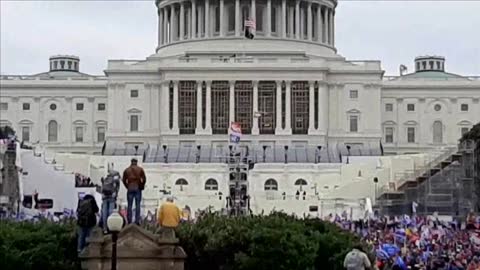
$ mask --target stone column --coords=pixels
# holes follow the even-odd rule
[[[252,2],[250,12],[250,17],[255,23],[255,27],[257,24],[257,6],[255,2],[255,0],[251,0]],[[254,28],[257,29],[257,27]]]
[[[289,29],[289,36],[290,38],[294,38],[295,37],[294,32],[294,22],[293,24],[294,18],[294,12],[293,8],[289,7],[288,9],[289,23],[288,27]]]
[[[205,32],[204,25],[205,21],[204,14],[204,7],[198,6],[198,37],[200,38],[204,36],[204,30]]]
[[[206,125],[205,132],[206,130],[207,134],[211,134],[212,133],[211,120],[211,110],[212,105],[211,98],[211,81],[206,81]]]
[[[219,17],[220,23],[219,21],[220,27],[219,36],[222,37],[225,35],[225,19],[224,4],[224,0],[220,0],[219,3],[219,7],[220,19]]]
[[[296,39],[300,39],[300,0],[298,0],[296,1],[295,10],[295,37]]]
[[[239,37],[241,34],[240,35],[241,30],[240,29],[241,25],[240,18],[240,0],[235,0],[235,36]]]
[[[321,5],[317,5],[317,41],[320,43],[322,43],[323,27],[322,14],[321,9]]]
[[[173,101],[173,126],[172,131],[173,129],[174,133],[178,133],[179,131],[179,93],[178,95],[179,87],[179,81],[174,81]]]
[[[318,100],[319,104],[318,107],[319,107],[318,114],[318,130],[320,134],[325,135],[326,135],[328,127],[329,127],[329,98],[328,87],[327,83],[323,82],[322,81],[319,85],[318,92],[319,90],[319,96]]]
[[[184,3],[186,2],[181,2],[180,5],[179,19],[180,21],[179,25],[180,27],[179,36],[179,40],[183,40],[185,35],[185,15],[185,10]]]
[[[328,44],[329,42],[329,38],[328,40],[329,35],[329,31],[328,16],[328,8],[325,8],[324,11],[324,25],[325,29],[324,34],[324,43]]]
[[[171,26],[172,31],[171,36],[171,40],[172,42],[178,40],[178,19],[177,14],[175,9],[175,5],[171,5],[171,20],[172,28]]]
[[[169,39],[168,34],[169,33],[168,28],[168,20],[169,22],[168,10],[166,8],[162,8],[163,14],[164,14],[163,17],[164,20],[163,25],[163,44],[167,44],[169,43]]]
[[[330,32],[329,30],[330,36],[330,43],[333,47],[334,45],[334,13],[333,8],[331,11],[330,9],[330,13],[329,17],[330,21],[329,20],[330,26]]]
[[[287,134],[291,134],[292,133],[291,124],[291,81],[286,81],[286,121],[286,126],[284,130]]]
[[[281,36],[282,38],[286,38],[286,28],[287,30],[286,21],[287,12],[286,5],[286,0],[282,0],[282,9],[281,28],[282,33]]]
[[[235,81],[230,81],[229,98],[229,127],[233,121],[234,123],[235,121]]]
[[[312,6],[311,2],[308,2],[307,9],[307,38],[310,42],[312,39],[312,30],[313,32],[312,25]]]
[[[309,81],[309,123],[308,134],[313,134],[315,131],[314,118],[315,120],[315,109],[314,111],[315,103],[315,98],[314,100],[315,94],[314,83],[313,81]]]
[[[271,36],[271,31],[272,27],[271,22],[271,17],[272,9],[271,0],[267,0],[267,10],[266,27],[267,29],[265,31],[266,36],[269,37]]]
[[[282,81],[276,81],[276,125],[275,134],[277,134],[277,135],[281,133],[283,129],[282,128]]]
[[[197,115],[196,120],[196,132],[194,133],[198,134],[201,133],[202,129],[202,83],[204,82],[200,81],[197,81],[197,106],[196,111]]]
[[[158,9],[158,47],[160,47],[163,43],[163,36],[164,32],[163,27],[163,9],[159,8],[161,9]]]
[[[253,87],[253,111],[252,131],[252,135],[258,135],[259,133],[259,118],[257,117],[255,117],[255,113],[259,112],[258,111],[258,81],[252,81]],[[263,115],[259,116],[262,117]]]
[[[204,13],[205,25],[205,38],[208,38],[210,35],[210,11],[210,5],[209,0],[205,0],[205,9]]]

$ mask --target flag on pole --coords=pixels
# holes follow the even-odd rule
[[[253,39],[254,38],[254,34],[256,29],[256,22],[254,20],[250,19],[249,19],[244,22],[245,26],[245,37],[249,39]]]
[[[230,143],[237,144],[238,144],[242,135],[241,128],[241,124],[237,122],[233,122],[231,123],[230,132]]]

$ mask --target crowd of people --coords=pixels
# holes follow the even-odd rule
[[[461,270],[480,270],[480,230],[477,229],[478,220],[472,213],[466,218],[466,222],[461,222],[457,220],[445,221],[440,220],[436,215],[428,217],[412,216],[407,216],[391,218],[371,218],[366,221],[349,222],[348,219],[337,216],[332,221],[345,229],[349,229],[357,233],[371,250],[364,250],[357,246],[346,256],[344,265],[347,270],[362,270],[366,268],[384,270]],[[365,254],[375,254],[375,264],[370,265],[363,259]]]

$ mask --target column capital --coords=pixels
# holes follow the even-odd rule
[[[200,85],[204,84],[203,83],[203,80],[196,80],[197,86]]]
[[[259,81],[260,80],[252,80],[252,83],[253,87],[258,87]]]
[[[229,80],[229,84],[230,86],[234,86],[236,81],[237,80]]]
[[[210,80],[206,80],[204,81],[207,87],[211,87],[212,83],[212,81]]]
[[[317,81],[308,81],[309,87],[314,87],[316,82]]]

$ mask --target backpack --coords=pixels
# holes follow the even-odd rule
[[[95,215],[91,201],[91,199],[84,199],[79,202],[79,204],[77,212],[78,225],[81,227],[93,227],[96,223],[96,215]]]
[[[117,181],[120,181],[115,179],[120,177],[118,173],[116,172],[114,173],[109,173],[102,183],[102,194],[106,196],[111,196],[115,194],[116,192]]]

